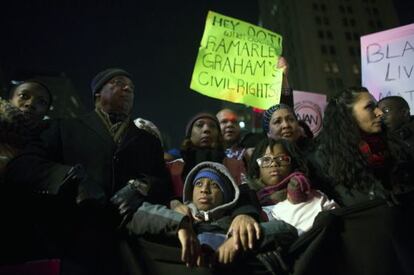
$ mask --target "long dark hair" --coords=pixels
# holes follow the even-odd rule
[[[280,144],[291,158],[291,163],[292,171],[298,171],[302,172],[307,175],[308,173],[308,168],[305,159],[300,152],[295,143],[291,143],[290,141],[284,139],[280,139],[272,140],[274,139],[265,138],[257,144],[251,157],[248,167],[248,177],[252,179],[256,179],[260,178],[260,168],[256,160],[264,155],[264,154],[268,146],[272,149],[275,145]]]
[[[323,129],[321,133],[318,137],[318,151],[326,162],[322,164],[322,168],[334,185],[340,184],[350,188],[356,187],[358,189],[363,190],[367,188],[366,183],[375,181],[374,175],[366,170],[370,170],[365,159],[359,149],[362,139],[361,131],[353,115],[353,107],[359,95],[363,93],[370,93],[365,87],[352,87],[346,89],[336,96],[330,99],[324,113],[323,125]]]

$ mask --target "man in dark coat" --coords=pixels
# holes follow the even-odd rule
[[[395,157],[396,161],[394,172],[397,176],[395,181],[400,185],[412,185],[412,179],[413,175],[412,168],[414,164],[414,117],[410,115],[410,108],[405,99],[399,96],[390,96],[381,99],[378,103],[378,107],[383,111],[383,123],[386,129],[387,137],[390,149]]]
[[[63,239],[64,244],[59,247],[60,256],[63,260],[63,267],[76,274],[122,274],[117,263],[116,249],[119,237],[116,233],[116,227],[126,223],[134,212],[144,200],[155,203],[165,203],[170,195],[170,186],[168,173],[165,168],[162,149],[159,141],[152,135],[136,127],[130,117],[133,105],[134,93],[134,85],[128,72],[118,68],[110,68],[97,74],[92,81],[91,86],[95,102],[95,111],[78,118],[54,121],[42,135],[41,140],[30,145],[26,152],[9,163],[6,177],[10,183],[27,191],[48,196],[66,205],[72,204],[70,210],[63,213],[55,213],[62,225],[70,234]],[[117,193],[116,200],[109,201]]]
[[[414,118],[410,116],[410,109],[408,104],[405,99],[399,96],[390,96],[381,99],[378,103],[379,108],[383,111],[383,122],[388,134],[394,139],[400,143],[413,157],[414,155]]]

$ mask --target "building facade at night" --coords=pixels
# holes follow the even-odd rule
[[[260,23],[263,27],[283,35],[283,54],[288,60],[290,66],[289,75],[289,81],[294,89],[326,94],[328,96],[334,92],[350,86],[361,86],[360,36],[396,27],[400,24],[392,0],[341,0],[337,1],[325,0],[314,0],[310,1],[296,0],[287,1],[279,0],[259,0],[260,10]]]

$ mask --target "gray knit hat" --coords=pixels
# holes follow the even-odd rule
[[[190,119],[186,126],[185,136],[188,138],[192,136],[191,135],[193,125],[198,119],[205,118],[211,119],[216,125],[219,131],[220,131],[220,124],[216,116],[213,115],[208,113],[198,113]]]
[[[263,118],[262,125],[264,133],[267,134],[269,131],[269,124],[273,113],[281,109],[288,109],[295,117],[296,119],[296,115],[293,109],[288,105],[281,103],[273,106],[266,110],[264,114],[263,113]]]
[[[116,76],[122,75],[131,78],[131,74],[126,71],[120,68],[109,68],[100,72],[95,76],[91,82],[91,90],[94,97],[96,93],[100,91],[103,86],[111,79]]]

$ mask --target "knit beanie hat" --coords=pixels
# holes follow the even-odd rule
[[[95,76],[91,82],[91,88],[93,96],[94,98],[96,93],[100,91],[103,86],[111,79],[116,76],[122,75],[131,78],[131,75],[126,71],[122,69],[118,68],[109,68],[100,72]]]
[[[263,118],[262,125],[264,133],[267,134],[269,131],[269,124],[273,113],[281,109],[288,109],[295,117],[296,119],[296,115],[293,109],[288,105],[281,103],[273,106],[266,110],[264,114],[263,113]]]
[[[216,117],[216,116],[213,115],[208,113],[199,113],[192,117],[191,120],[187,123],[186,128],[185,137],[189,138],[191,135],[193,125],[197,120],[202,118],[206,118],[210,119],[214,121],[219,131],[220,131],[220,124]]]
[[[230,202],[233,198],[234,194],[233,193],[233,188],[232,184],[226,176],[217,170],[213,168],[207,167],[209,168],[204,168],[199,171],[196,175],[193,180],[193,186],[199,179],[203,178],[207,178],[217,183],[223,195],[224,204]]]

